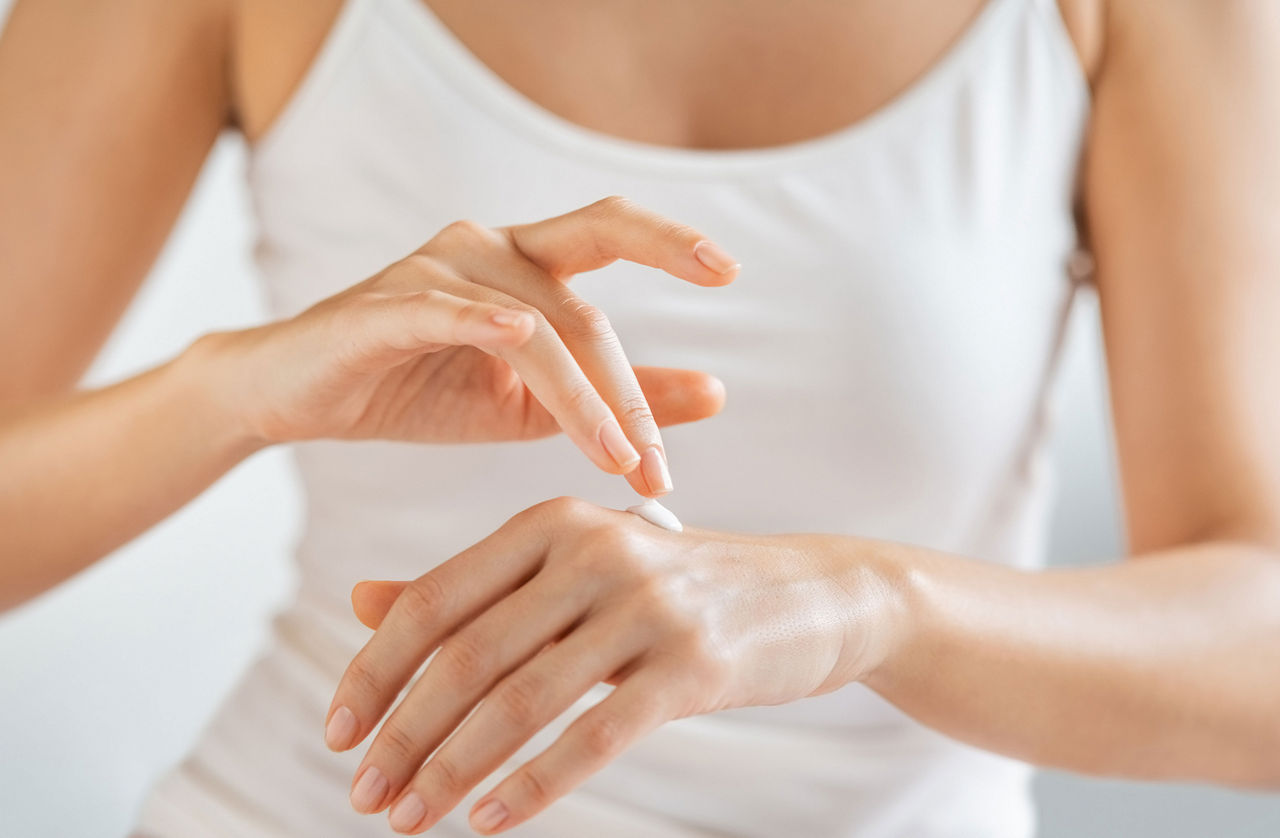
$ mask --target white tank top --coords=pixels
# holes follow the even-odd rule
[[[908,542],[1021,567],[1042,563],[1050,485],[1045,453],[1052,380],[1076,283],[1067,268],[1078,242],[1072,209],[1089,92],[1054,0],[992,0],[942,59],[896,99],[856,124],[814,140],[758,150],[685,150],[624,141],[571,124],[528,100],[489,70],[418,0],[349,0],[294,100],[251,156],[249,176],[260,231],[256,254],[273,312],[287,317],[385,267],[460,217],[492,225],[537,220],[616,193],[699,228],[742,261],[740,278],[726,288],[697,288],[650,269],[621,264],[574,280],[576,290],[608,313],[633,363],[705,369],[725,381],[729,398],[721,416],[664,431],[676,490],[667,503],[688,524],[744,532],[824,531]],[[385,820],[351,812],[346,793],[361,751],[333,756],[322,743],[323,718],[339,675],[369,634],[350,613],[349,590],[361,578],[414,578],[537,501],[568,493],[620,508],[637,501],[623,480],[597,472],[563,437],[536,442],[456,446],[319,442],[296,447],[307,512],[297,555],[301,581],[297,599],[276,621],[272,646],[245,678],[187,760],[154,789],[140,827],[157,838],[215,836],[384,836]],[[667,723],[513,836],[1012,837],[1032,833],[1026,766],[963,746],[919,726],[859,684],[782,706],[739,709]],[[470,803],[612,688],[598,686],[471,794],[432,834],[466,837]]]

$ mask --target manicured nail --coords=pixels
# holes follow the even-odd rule
[[[427,811],[425,803],[416,793],[410,792],[398,801],[392,808],[389,814],[389,824],[391,828],[399,832],[410,832],[417,828],[426,815]]]
[[[507,819],[508,812],[505,806],[499,801],[495,799],[491,799],[478,808],[471,817],[471,822],[474,828],[487,831],[497,828]]]
[[[358,721],[352,712],[345,706],[341,706],[335,710],[326,726],[325,733],[326,744],[331,750],[340,751],[348,749],[354,744],[354,740],[358,730]]]
[[[374,766],[368,766],[360,775],[350,795],[351,804],[356,810],[366,814],[376,812],[381,808],[383,800],[389,789],[389,783],[385,776]]]
[[[508,327],[515,327],[521,324],[525,315],[517,312],[499,311],[491,315],[491,321],[499,326]]]
[[[611,417],[604,420],[601,424],[598,431],[598,438],[601,444],[619,468],[629,471],[642,458],[627,438],[616,420]]]
[[[658,446],[650,446],[643,454],[641,465],[641,473],[652,495],[669,493],[673,488],[667,462],[664,454]]]
[[[741,266],[740,264],[718,245],[713,242],[704,240],[695,246],[694,253],[698,260],[709,269],[719,274],[725,274]]]

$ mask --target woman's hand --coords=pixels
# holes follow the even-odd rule
[[[835,539],[818,536],[744,537],[687,528],[683,533],[670,533],[630,514],[562,498],[525,510],[484,540],[410,583],[362,583],[352,596],[359,616],[378,630],[349,666],[337,690],[326,724],[326,741],[332,749],[347,750],[367,737],[426,658],[440,649],[375,738],[354,780],[351,803],[368,814],[391,806],[390,823],[398,832],[419,833],[434,824],[517,749],[600,681],[617,685],[612,694],[577,718],[556,742],[504,780],[477,805],[472,824],[486,833],[525,821],[599,770],[641,736],[664,721],[738,706],[778,704],[833,690],[865,675],[884,658],[893,601],[872,571],[851,588],[849,571],[834,573]]]
[[[711,376],[694,371],[631,367],[606,317],[567,288],[571,276],[623,259],[663,269],[675,276],[706,287],[727,284],[736,276],[737,264],[701,234],[616,197],[543,222],[493,229],[468,222],[453,223],[416,252],[369,279],[318,304],[293,319],[246,331],[210,336],[214,348],[235,359],[235,400],[254,435],[269,443],[320,438],[375,438],[429,442],[474,442],[539,438],[562,429],[598,467],[613,474],[627,473],[635,490],[652,497],[672,488],[658,427],[712,416],[723,405],[722,385]]]

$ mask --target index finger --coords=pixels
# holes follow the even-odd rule
[[[326,719],[325,742],[332,750],[348,750],[369,734],[416,671],[447,635],[515,590],[536,571],[546,551],[545,535],[536,522],[536,511],[528,510],[515,516],[488,537],[446,561],[404,587],[372,637],[349,664],[337,688]]]
[[[543,221],[499,228],[526,257],[558,279],[565,280],[575,274],[600,268],[620,259],[660,269],[674,276],[702,286],[722,286],[736,279],[740,264],[723,249],[694,228],[674,221],[622,197],[610,196],[585,207]]]

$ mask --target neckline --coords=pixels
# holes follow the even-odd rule
[[[385,4],[397,17],[397,32],[416,41],[414,53],[429,61],[463,91],[471,103],[507,125],[572,158],[658,174],[711,177],[755,174],[817,161],[846,151],[875,137],[945,93],[947,82],[969,61],[981,54],[980,46],[1002,18],[1020,0],[987,0],[974,18],[938,58],[898,94],[854,122],[816,137],[777,145],[735,149],[700,149],[649,143],[600,132],[560,116],[520,92],[481,60],[436,14],[424,0],[387,0]]]

